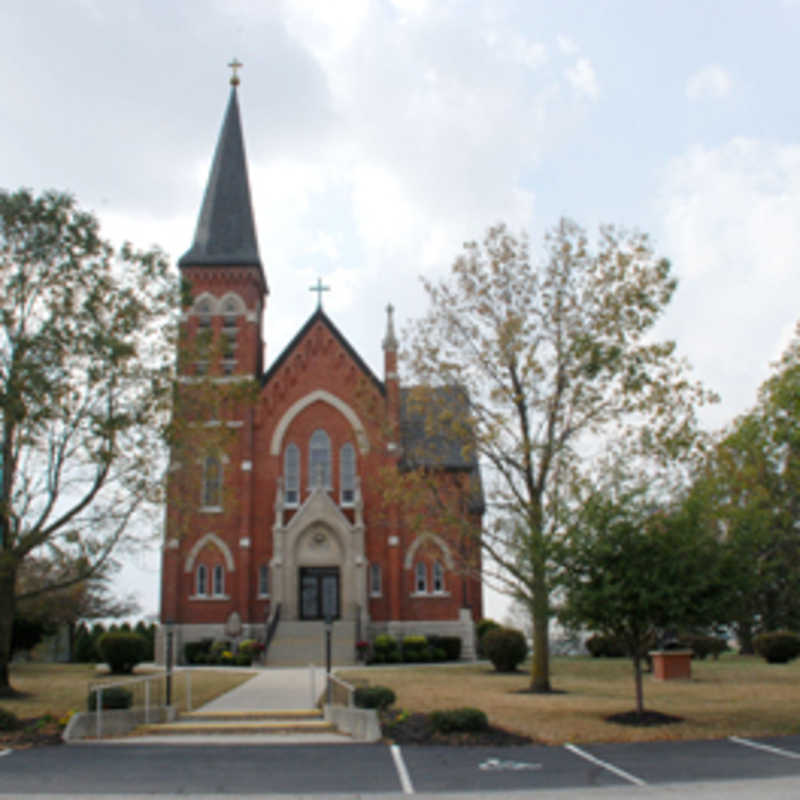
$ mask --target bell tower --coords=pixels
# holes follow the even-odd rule
[[[181,370],[184,375],[208,374],[215,376],[249,375],[259,377],[262,371],[263,348],[261,336],[261,324],[268,288],[259,253],[252,207],[238,100],[239,76],[235,73],[242,64],[233,60],[230,96],[216,148],[192,245],[178,262],[182,277],[189,287],[189,303],[184,319],[185,343],[197,343],[199,334],[205,332],[204,354],[194,347],[189,358],[183,360]]]

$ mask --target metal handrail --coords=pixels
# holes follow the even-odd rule
[[[181,671],[186,676],[186,690],[185,703],[187,712],[192,710],[191,669],[178,669],[176,670],[167,670],[140,676],[99,682],[89,681],[88,692],[96,694],[95,712],[96,716],[96,738],[102,738],[102,694],[104,690],[120,686],[140,683],[144,683],[145,693],[145,724],[149,723],[150,719],[151,698],[151,682],[158,680],[167,680]]]
[[[264,663],[266,663],[267,653],[272,640],[280,620],[281,608],[281,603],[277,603],[273,611],[267,624],[267,628],[265,637],[264,654]]]

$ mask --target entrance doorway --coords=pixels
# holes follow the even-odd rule
[[[325,619],[329,614],[332,619],[338,619],[340,615],[339,567],[306,567],[300,569],[300,596],[299,600],[300,614],[300,619],[305,620]]]

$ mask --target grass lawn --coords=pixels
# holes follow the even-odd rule
[[[800,660],[783,665],[770,665],[759,658],[725,654],[719,661],[692,661],[692,680],[659,682],[645,674],[644,685],[645,708],[684,718],[683,722],[655,727],[633,727],[605,722],[605,717],[635,708],[632,662],[624,659],[594,659],[590,657],[557,657],[552,660],[551,684],[560,694],[540,695],[521,693],[528,685],[528,673],[498,674],[485,664],[473,665],[389,668],[385,667],[340,670],[341,677],[356,684],[389,685],[397,695],[396,706],[413,713],[467,706],[478,707],[487,713],[490,723],[548,744],[718,738],[731,735],[754,736],[800,733]]]
[[[60,718],[70,711],[85,711],[89,684],[110,682],[130,676],[111,676],[97,672],[94,665],[37,663],[15,663],[11,665],[11,686],[25,696],[16,698],[0,698],[0,707],[6,708],[20,718],[38,717],[47,714]],[[216,670],[192,670],[191,675],[192,705],[196,707],[237,686],[253,676],[253,672],[243,672],[232,668]],[[173,676],[173,703],[183,709],[185,696],[185,678],[183,672]],[[151,701],[155,702],[159,696],[163,699],[163,680],[153,684]],[[134,690],[134,706],[143,703],[143,684],[138,684]],[[133,677],[147,673],[146,669],[137,669]]]

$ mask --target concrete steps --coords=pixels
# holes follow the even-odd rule
[[[282,621],[278,625],[267,654],[266,666],[304,666],[310,664],[325,665],[325,640],[324,623],[320,621]],[[356,622],[347,620],[336,620],[333,625],[331,644],[332,662],[335,666],[355,665]]]
[[[351,741],[348,737],[338,732],[334,725],[325,721],[320,710],[284,710],[280,711],[212,712],[197,712],[182,714],[178,721],[168,723],[140,725],[129,735],[143,740],[160,742],[210,739],[240,743],[266,743],[272,740],[313,743],[334,741],[341,742]]]

